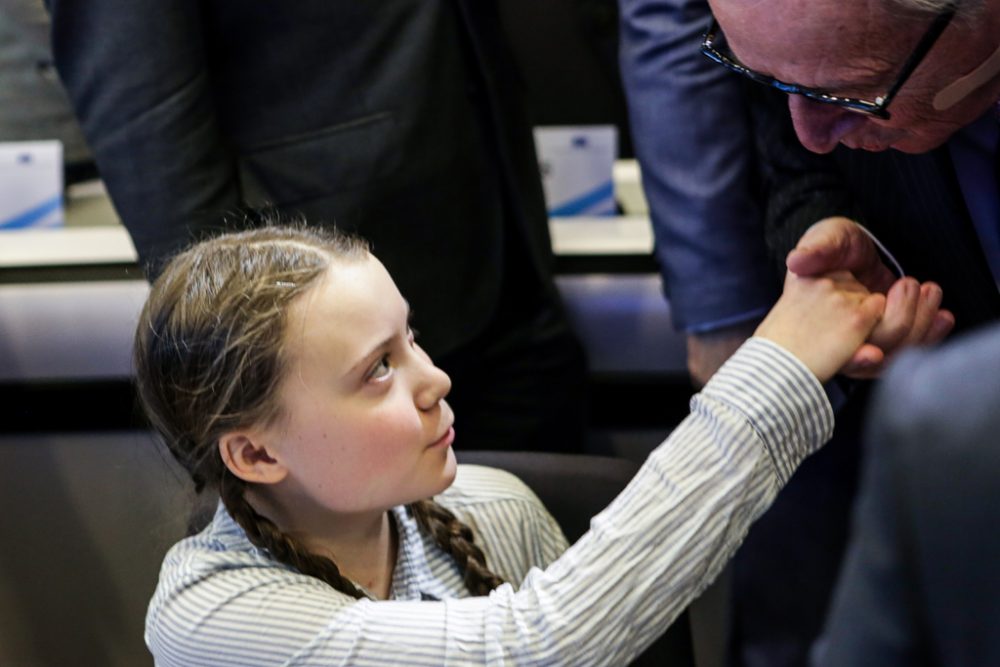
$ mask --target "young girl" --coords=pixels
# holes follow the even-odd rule
[[[199,489],[217,489],[222,500],[209,527],[169,551],[148,613],[146,639],[158,665],[625,664],[650,644],[712,579],[802,459],[829,438],[834,420],[821,385],[859,349],[884,308],[884,297],[869,294],[847,275],[787,282],[784,295],[751,339],[692,402],[692,413],[649,458],[636,477],[572,548],[535,496],[516,478],[499,470],[455,464],[453,415],[445,399],[451,382],[420,349],[408,324],[409,308],[385,269],[358,240],[314,229],[272,227],[203,241],[174,259],[154,285],[137,328],[135,359],[140,395],[150,419]]]

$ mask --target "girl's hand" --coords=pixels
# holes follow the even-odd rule
[[[755,335],[768,339],[780,345],[800,359],[822,382],[828,381],[849,361],[864,366],[879,367],[885,358],[881,348],[865,342],[882,317],[886,303],[885,295],[871,292],[846,270],[833,272],[819,277],[800,277],[789,271],[786,275],[783,294],[757,329]]]

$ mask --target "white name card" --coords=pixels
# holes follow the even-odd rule
[[[535,127],[534,132],[549,217],[615,215],[616,211],[613,177],[613,167],[617,154],[617,127],[610,125],[602,126],[557,126]]]
[[[63,189],[63,149],[60,141],[46,141],[16,142],[0,142],[0,231],[19,229],[62,226],[64,220],[62,193]]]

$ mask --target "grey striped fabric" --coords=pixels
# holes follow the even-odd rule
[[[831,437],[833,415],[820,383],[792,356],[767,340],[750,339],[692,402],[692,414],[656,449],[624,492],[592,521],[591,530],[568,550],[560,530],[529,489],[509,474],[488,468],[461,465],[455,485],[437,499],[472,526],[492,568],[509,581],[485,597],[468,597],[454,562],[421,534],[402,508],[392,510],[402,537],[390,601],[358,601],[274,561],[250,545],[242,531],[221,508],[205,532],[181,542],[168,553],[147,618],[146,640],[159,665],[623,665],[649,645],[715,576],[743,538],[751,522],[765,510],[801,460]]]

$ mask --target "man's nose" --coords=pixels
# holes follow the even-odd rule
[[[843,138],[865,121],[865,116],[830,104],[813,101],[801,95],[791,94],[788,101],[791,117],[799,140],[808,150],[818,153],[828,153],[834,149]]]

